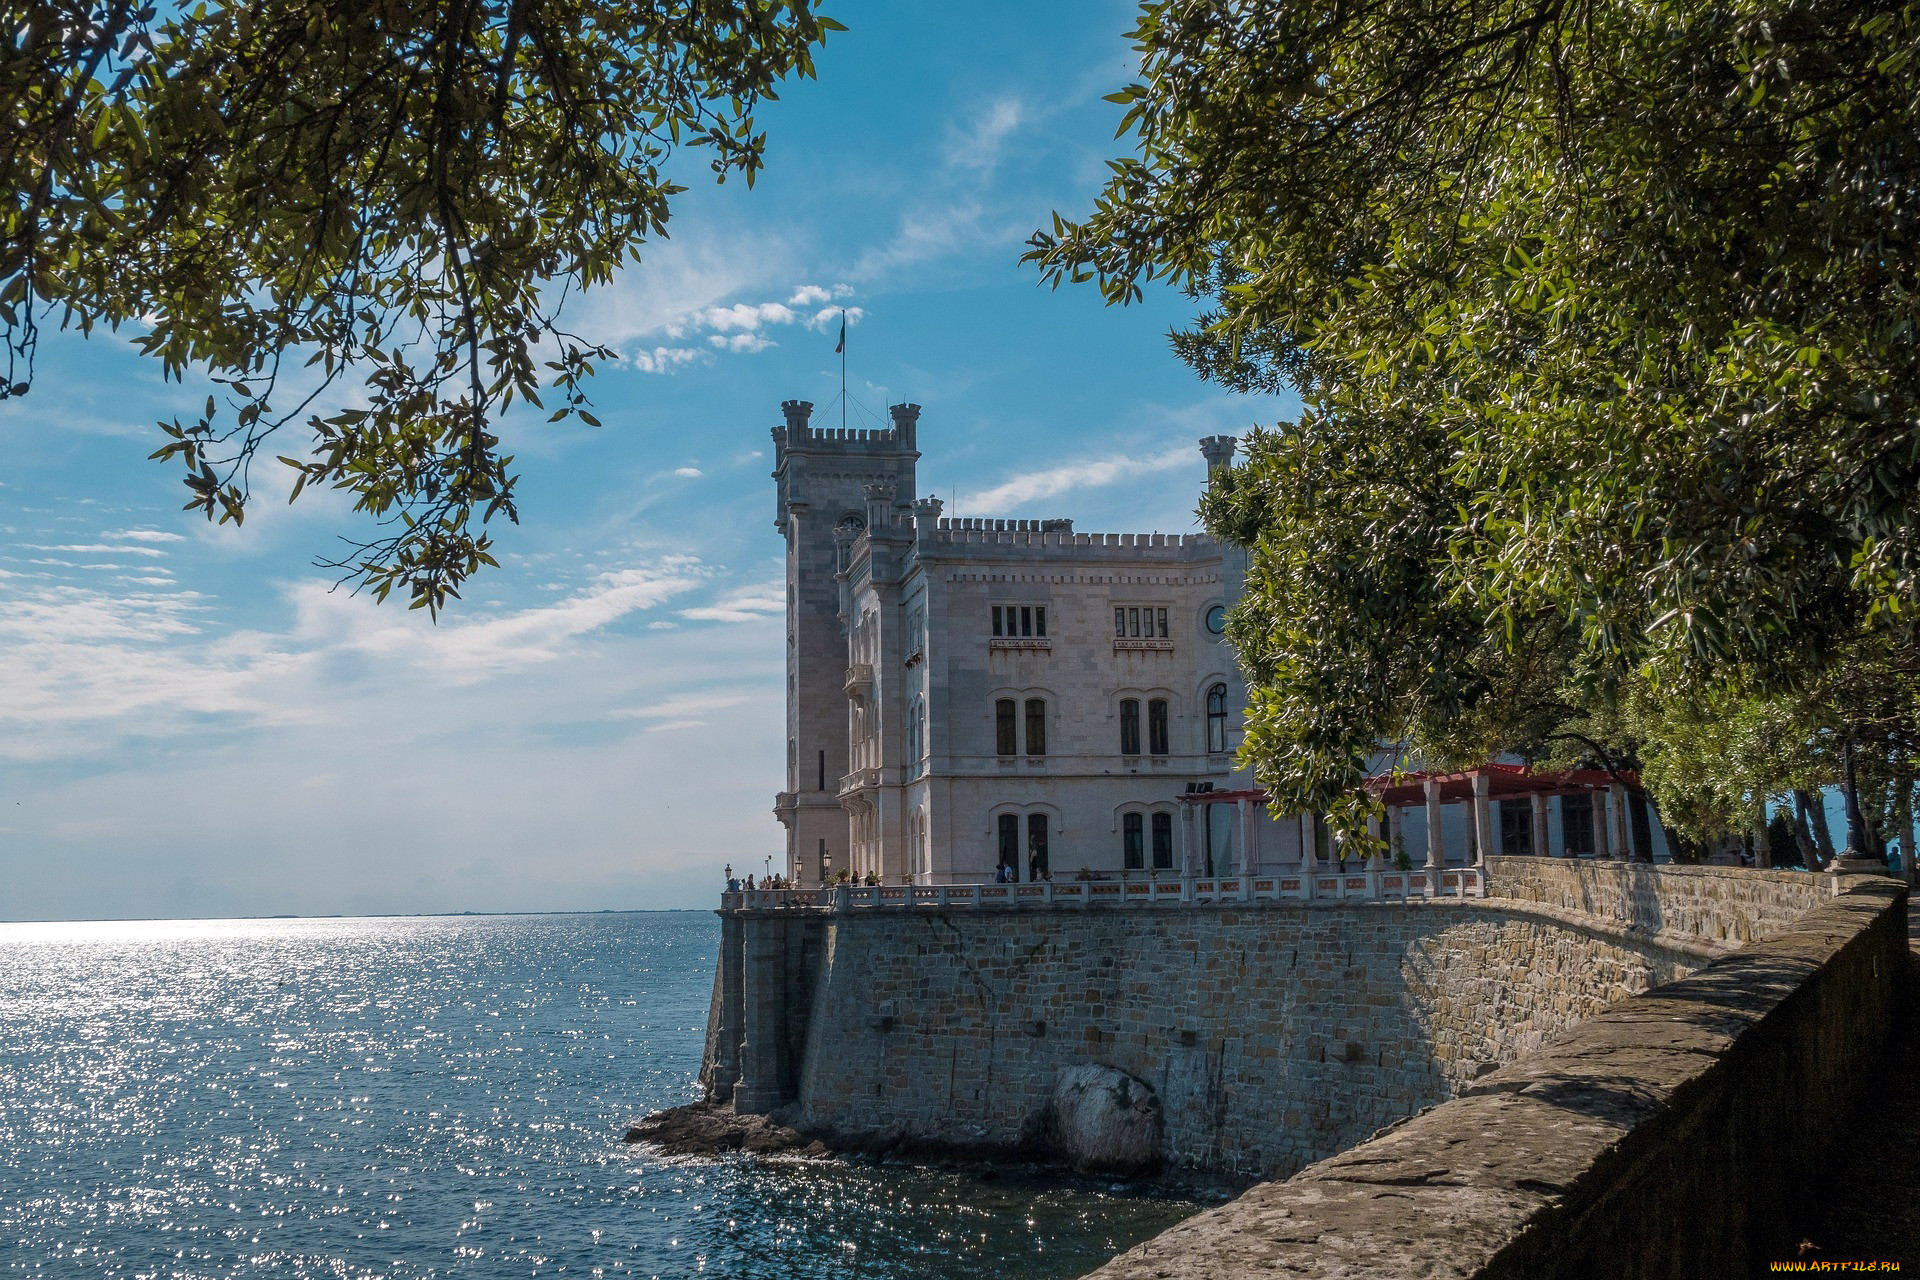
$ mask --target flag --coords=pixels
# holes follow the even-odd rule
[[[846,334],[846,315],[843,309],[838,341],[835,350],[835,354],[843,354],[845,350]]]

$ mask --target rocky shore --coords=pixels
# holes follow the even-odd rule
[[[712,1156],[738,1152],[762,1155],[787,1154],[819,1159],[835,1154],[823,1141],[762,1115],[737,1116],[730,1105],[701,1101],[650,1114],[631,1125],[623,1138],[626,1143],[647,1143],[667,1154]]]

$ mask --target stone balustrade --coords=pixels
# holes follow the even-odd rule
[[[1312,900],[1341,901],[1392,901],[1487,897],[1487,881],[1483,868],[1469,866],[1429,870],[1321,870],[1220,877],[1171,877],[1154,880],[1103,880],[1004,884],[840,886],[806,889],[745,890],[722,894],[722,910],[798,909],[840,911],[867,909],[1039,908],[1189,904],[1238,904]]]

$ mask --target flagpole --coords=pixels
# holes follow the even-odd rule
[[[842,422],[843,432],[847,427],[846,352],[845,348],[846,332],[846,312],[843,307],[842,314],[841,339],[840,343],[841,365],[841,392]]]

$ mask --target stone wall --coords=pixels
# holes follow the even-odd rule
[[[1227,1206],[1199,1215],[1101,1268],[1096,1280],[1193,1280],[1231,1275],[1414,1277],[1686,1277],[1758,1274],[1768,1260],[1794,1257],[1779,1209],[1821,1183],[1843,1116],[1888,1040],[1908,978],[1905,888],[1894,881],[1861,879],[1849,892],[1692,974],[1599,1013],[1558,1042],[1464,1087],[1463,1095],[1281,1183],[1261,1185]],[[1712,892],[1712,879],[1680,887],[1675,868],[1641,885]],[[1835,1188],[1833,1194],[1872,1194],[1868,1188]]]
[[[1828,879],[1802,872],[1702,866],[1656,865],[1618,861],[1552,858],[1503,857],[1488,859],[1490,893],[1501,898],[1524,901],[1613,924],[1640,938],[1690,938],[1730,948],[1777,935],[1832,896]]]
[[[852,911],[811,920],[823,931],[816,977],[796,974],[792,939],[764,948],[785,967],[756,980],[754,931],[779,926],[781,912],[745,912],[744,1076],[754,1077],[754,1010],[790,1029],[793,1016],[774,1007],[804,991],[812,1006],[798,1079],[790,1046],[758,1075],[793,1081],[782,1095],[755,1094],[750,1110],[798,1100],[801,1126],[852,1141],[898,1138],[985,1149],[1023,1146],[1035,1133],[1060,1073],[1086,1063],[1114,1067],[1150,1084],[1166,1112],[1166,1160],[1171,1166],[1244,1178],[1283,1176],[1461,1088],[1619,999],[1698,966],[1701,956],[1565,922],[1526,905],[1460,900],[1432,903],[1278,904],[1244,908]],[[725,1097],[726,1080],[709,1078],[709,1096]]]

